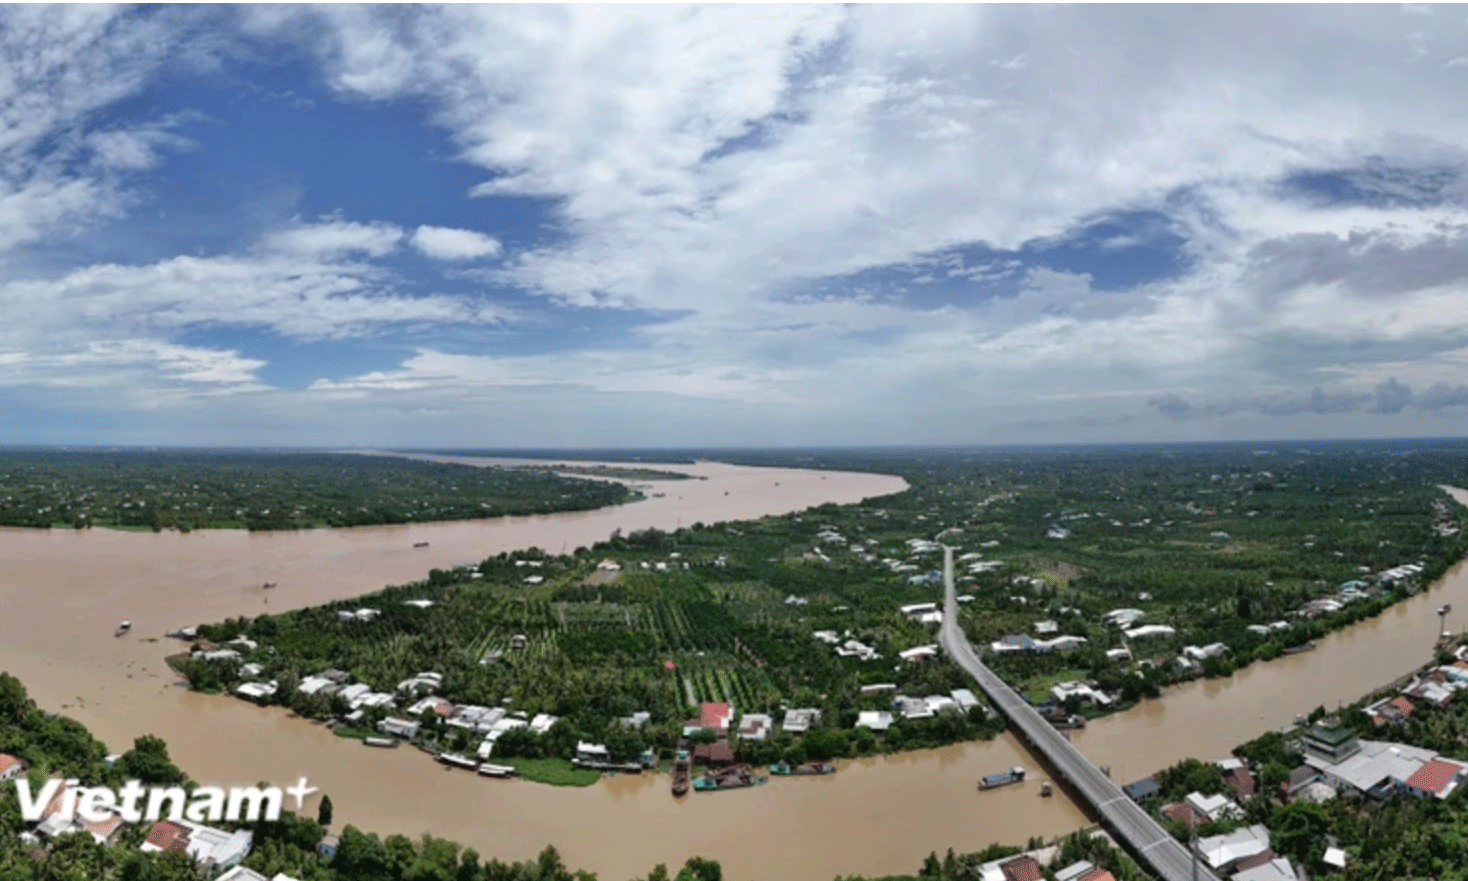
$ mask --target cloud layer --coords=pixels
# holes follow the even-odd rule
[[[0,285],[0,306],[22,318],[0,328],[1,387],[76,389],[76,415],[99,404],[80,390],[124,376],[131,394],[203,420],[205,404],[178,389],[236,393],[289,440],[350,425],[408,438],[414,425],[449,442],[524,442],[531,433],[581,442],[588,417],[629,425],[599,442],[650,443],[674,430],[689,443],[1128,439],[1161,435],[1451,432],[1468,405],[1468,121],[1457,108],[1468,71],[1468,22],[1451,10],[1374,7],[450,7],[242,7],[234,18],[63,7],[7,9],[0,51],[0,251],[19,271]],[[477,176],[439,216],[297,218],[226,251],[129,264],[40,263],[66,237],[135,211],[175,153],[194,149],[189,112],[98,121],[98,111],[148,91],[169,52],[191,46],[186,77],[215,78],[244,54],[298,51],[328,100],[433,130]],[[347,375],[327,364],[293,390],[260,380],[271,353],[186,341],[201,328],[263,330],[284,339],[354,341],[413,331],[395,362]],[[485,415],[511,405],[541,409],[534,432],[518,424],[459,434],[422,413]]]

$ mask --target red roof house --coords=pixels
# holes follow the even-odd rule
[[[711,728],[721,735],[727,733],[729,725],[732,721],[732,711],[729,703],[704,703],[701,707],[699,720],[701,727]]]
[[[1453,791],[1464,773],[1464,767],[1440,760],[1433,760],[1425,764],[1407,780],[1406,787],[1416,795],[1429,796],[1444,799]]]
[[[1043,881],[1043,873],[1040,864],[1032,857],[1028,855],[1022,855],[1000,865],[999,867],[1006,881]]]
[[[162,851],[173,851],[186,852],[191,830],[170,821],[164,820],[154,824],[146,837],[145,844]]]

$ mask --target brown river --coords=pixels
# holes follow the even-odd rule
[[[178,644],[158,637],[175,627],[350,597],[507,550],[535,545],[554,551],[602,540],[614,529],[665,528],[795,511],[826,502],[848,503],[903,490],[902,479],[879,475],[702,465],[657,467],[707,476],[707,480],[650,484],[665,496],[600,511],[487,521],[258,534],[237,531],[147,534],[107,531],[0,530],[0,667],[18,676],[42,706],[77,718],[118,752],[144,732],[164,737],[176,762],[197,780],[218,785],[290,782],[303,775],[333,799],[338,828],[349,823],[378,833],[433,834],[473,846],[483,858],[530,859],[547,844],[555,844],[569,866],[595,871],[606,881],[624,881],[662,862],[673,866],[696,854],[718,859],[737,881],[828,881],[839,874],[877,875],[914,872],[929,852],[976,850],[990,843],[1061,834],[1090,822],[1067,797],[1039,798],[1036,789],[1044,771],[1011,739],[849,762],[833,778],[775,779],[762,788],[671,800],[665,776],[607,778],[590,788],[559,788],[444,769],[416,750],[371,750],[343,741],[319,726],[231,698],[195,695],[179,687],[161,659]],[[1297,713],[1349,701],[1428,660],[1437,626],[1436,606],[1444,602],[1468,610],[1468,569],[1460,563],[1438,587],[1320,643],[1319,650],[1251,667],[1228,680],[1191,683],[1076,734],[1079,747],[1123,782],[1189,756],[1215,758],[1266,729],[1288,724]],[[1018,764],[1032,769],[1025,785],[977,793],[976,778]],[[133,621],[133,635],[118,640],[111,634],[120,619]]]

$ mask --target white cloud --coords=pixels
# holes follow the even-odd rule
[[[338,220],[297,225],[269,233],[262,243],[264,249],[311,257],[333,257],[358,254],[380,257],[392,251],[404,238],[404,231],[390,224],[349,222]]]
[[[494,238],[469,230],[428,226],[419,226],[412,236],[412,245],[430,258],[444,260],[468,260],[498,255],[502,249],[501,243]]]

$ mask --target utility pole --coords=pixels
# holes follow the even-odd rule
[[[1193,881],[1197,881],[1198,877],[1198,857],[1197,834],[1197,815],[1192,812],[1190,820],[1190,847],[1192,872],[1191,876]]]

